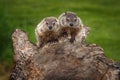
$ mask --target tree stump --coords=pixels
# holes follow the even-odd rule
[[[42,48],[37,48],[37,46],[29,41],[28,38],[27,34],[23,31],[19,29],[16,29],[12,35],[13,44],[14,50],[14,59],[15,65],[11,73],[10,78],[9,80],[120,80],[120,65],[116,62],[105,57],[104,52],[102,48],[95,44],[88,44],[85,42],[81,43],[78,41],[77,41],[73,44],[72,44],[68,41],[63,41],[53,44],[47,45]]]

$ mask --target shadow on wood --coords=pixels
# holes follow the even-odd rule
[[[77,41],[73,44],[72,44],[68,41],[61,41],[61,42],[49,45],[44,46],[46,47],[40,48],[38,49],[35,45],[28,40],[28,37],[26,33],[18,29],[16,29],[12,35],[13,44],[14,48],[14,59],[15,65],[11,74],[9,80],[120,80],[120,67],[118,63],[111,60],[105,57],[103,49],[95,44],[80,43],[81,42]]]

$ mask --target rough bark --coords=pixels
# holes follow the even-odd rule
[[[102,48],[95,44],[80,43],[81,42],[77,41],[73,44],[66,40],[67,41],[62,41],[58,43],[46,45],[45,47],[41,48],[37,48],[37,46],[29,41],[26,33],[18,29],[16,29],[12,35],[13,44],[14,50],[14,59],[15,65],[11,74],[9,80],[120,80],[120,65],[116,62],[105,57],[104,52]]]

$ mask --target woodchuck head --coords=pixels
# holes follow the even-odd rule
[[[45,20],[45,24],[44,28],[45,26],[47,30],[52,31],[57,29],[58,27],[58,21],[56,17],[46,17]]]

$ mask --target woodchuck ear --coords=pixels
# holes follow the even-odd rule
[[[57,18],[56,20],[55,18],[55,22],[58,22]]]
[[[44,21],[48,20],[46,19],[45,17]]]
[[[67,11],[66,10],[65,15],[67,15]]]

